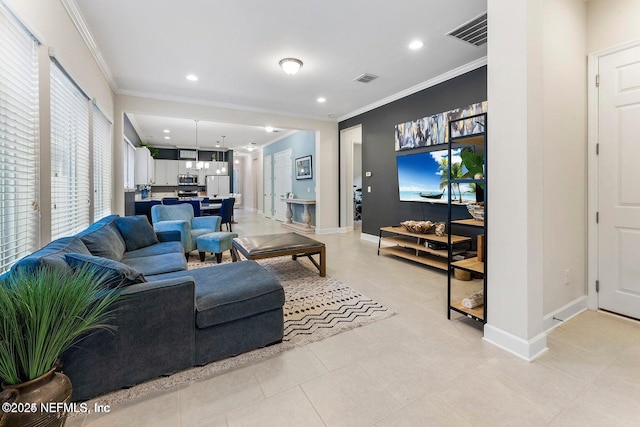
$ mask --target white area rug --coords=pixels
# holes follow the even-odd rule
[[[91,403],[107,404],[112,405],[140,397],[152,392],[166,389],[189,382],[204,379],[226,371],[279,353],[289,349],[323,339],[341,332],[392,316],[394,313],[378,303],[331,277],[320,277],[316,268],[304,257],[294,261],[289,256],[258,261],[279,280],[285,290],[284,323],[285,336],[282,343],[276,344],[222,360],[200,367],[196,367],[140,384],[131,388],[117,391],[94,399]],[[214,262],[205,260],[205,262],[193,261],[189,263],[189,269],[218,265]]]

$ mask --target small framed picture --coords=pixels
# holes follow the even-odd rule
[[[296,175],[296,180],[311,179],[312,177],[312,155],[303,157],[295,159]]]

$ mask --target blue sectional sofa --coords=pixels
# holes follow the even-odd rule
[[[188,271],[179,232],[155,232],[145,216],[123,217],[111,215],[95,223],[77,235],[58,239],[17,262],[7,274],[18,269],[36,269],[45,266],[72,268],[89,263],[101,271],[108,271],[123,297],[116,304],[116,316],[111,322],[117,329],[113,331],[101,330],[88,336],[61,356],[62,369],[72,381],[74,401],[86,400],[102,394],[197,365],[201,365],[274,343],[282,340],[284,291],[276,279],[255,261],[243,261]]]

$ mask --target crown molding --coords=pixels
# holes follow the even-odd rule
[[[265,108],[252,107],[243,105],[213,101],[177,96],[127,90],[121,90],[117,91],[118,95],[128,96],[151,99],[204,106],[242,111],[251,112],[259,114],[266,114],[327,122],[335,123],[337,119],[319,116],[300,114],[287,111],[273,110]]]
[[[466,64],[457,68],[451,70],[431,79],[379,100],[373,103],[336,118],[338,122],[343,121],[385,105],[420,91],[431,87],[481,67],[487,65],[487,58],[486,56]]]
[[[60,1],[66,10],[71,20],[77,29],[107,81],[113,92],[118,92],[118,86],[109,67],[106,62],[83,16],[75,0],[60,0]]]

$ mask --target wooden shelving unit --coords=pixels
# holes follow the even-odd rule
[[[426,234],[412,233],[401,227],[391,226],[380,228],[378,253],[389,254],[423,264],[432,267],[447,271],[449,267],[448,259],[450,252],[454,254],[460,254],[466,252],[467,249],[457,247],[462,244],[470,245],[472,240],[470,237],[453,235],[436,236],[435,234]],[[427,247],[429,243],[433,243],[446,246],[444,249],[435,249]],[[451,245],[451,251],[448,249]],[[383,233],[387,233],[386,237]]]
[[[485,204],[484,208],[485,218],[487,214],[486,200],[487,196],[486,180],[487,170],[487,114],[483,113],[478,115],[450,121],[449,135],[452,135],[452,124],[464,120],[477,120],[484,123],[484,133],[467,136],[461,136],[450,138],[449,147],[449,158],[452,159],[452,144],[472,144],[477,147],[481,146],[484,153],[484,176],[479,179],[472,178],[449,179],[448,222],[447,230],[451,233],[462,234],[482,234],[485,238],[478,240],[478,245],[484,245],[477,252],[484,254],[481,261],[477,256],[472,256],[459,260],[456,253],[449,251],[448,258],[448,318],[451,319],[451,313],[455,312],[485,324],[487,320],[487,303],[486,250],[486,241],[487,231],[485,221],[472,218],[464,218],[454,217],[452,206],[456,204],[451,198],[451,185],[458,183],[474,184],[478,186],[483,186]],[[463,299],[478,291],[482,291],[484,295],[484,304],[473,308],[468,308],[462,305]],[[454,275],[457,270],[463,270],[471,273],[472,280],[468,281],[456,279]]]

